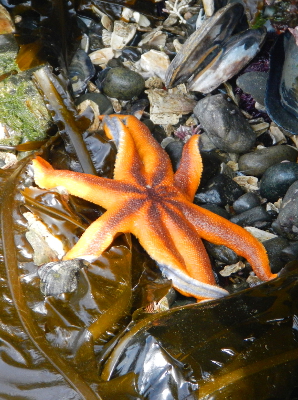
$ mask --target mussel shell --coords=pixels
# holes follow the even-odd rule
[[[76,96],[83,92],[86,88],[89,81],[95,74],[95,68],[91,61],[89,57],[84,50],[78,49],[75,54],[73,58],[69,67],[69,78],[71,82],[74,94]]]
[[[293,37],[289,31],[279,35],[271,51],[270,58],[270,68],[265,98],[265,104],[267,112],[272,120],[279,126],[294,135],[298,134],[298,61],[298,48]]]
[[[208,93],[217,88],[221,84],[234,76],[257,54],[266,36],[266,28],[261,28],[255,30],[249,29],[239,34],[233,36],[223,45],[221,54],[204,70],[192,78],[189,88],[190,91],[197,91],[203,93]]]
[[[171,88],[189,80],[191,76],[196,75],[207,66],[222,53],[221,43],[231,35],[244,11],[244,6],[240,3],[232,3],[218,10],[215,15],[204,22],[199,29],[190,36],[184,44],[181,50],[175,57],[169,67],[166,74],[165,83],[167,88]]]
[[[77,259],[71,260],[52,262],[42,265],[38,270],[38,274],[40,278],[40,288],[42,293],[46,296],[52,296],[56,297],[63,293],[70,293],[75,291],[77,287],[77,283],[79,271],[84,267],[84,261]]]

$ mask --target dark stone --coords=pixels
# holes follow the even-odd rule
[[[290,187],[287,192],[283,199],[280,211],[277,219],[272,226],[277,233],[281,234],[286,237],[290,240],[298,240],[298,195],[297,197],[298,189],[298,181],[295,181]]]
[[[100,93],[96,93],[92,92],[94,93],[87,93],[81,96],[76,100],[75,104],[78,105],[82,103],[83,101],[88,100],[92,101],[98,105],[99,111],[100,114],[105,115],[113,113],[113,107],[111,101],[104,95]]]
[[[292,261],[298,259],[298,242],[290,242],[288,246],[282,249],[281,254],[282,259],[286,262]]]
[[[244,92],[249,94],[259,103],[264,106],[264,102],[266,87],[268,76],[267,72],[252,71],[243,74],[237,78],[236,83]]]
[[[234,103],[227,101],[222,94],[217,94],[219,95],[208,96],[199,101],[193,112],[199,119],[200,123],[206,132],[209,138],[218,149],[228,152],[239,153],[245,153],[249,151],[255,143],[256,137],[255,133],[245,118],[241,113],[238,107]]]
[[[122,49],[121,55],[119,58],[119,59],[121,62],[129,60],[130,61],[135,62],[139,60],[141,56],[141,52],[139,48],[128,46]]]
[[[259,206],[261,203],[260,199],[257,194],[250,192],[248,192],[239,197],[233,204],[233,208],[236,213],[239,214],[252,208]]]
[[[288,247],[289,244],[287,239],[281,237],[277,237],[265,241],[263,244],[267,252],[269,259],[272,273],[277,273],[284,267],[285,263],[281,255],[282,250]]]
[[[278,145],[270,147],[261,149],[257,149],[256,151],[242,155],[238,161],[239,170],[247,175],[251,175],[257,177],[263,175],[268,168],[283,161],[288,161],[295,162],[297,158],[297,149],[287,145]]]
[[[229,220],[232,222],[241,226],[251,226],[260,228],[268,225],[269,224],[267,223],[272,221],[271,217],[262,206],[258,206],[234,216]]]
[[[215,204],[196,204],[198,205],[203,208],[208,210],[226,219],[230,219],[230,215],[224,208],[220,207]],[[196,203],[196,201],[194,201],[195,205]]]
[[[170,142],[165,148],[165,150],[169,156],[171,161],[174,172],[176,172],[178,168],[182,156],[183,146],[184,146],[183,142],[179,141],[172,141],[174,142]]]
[[[261,196],[267,199],[272,202],[278,200],[278,198],[283,197],[289,188],[298,178],[298,164],[291,162],[285,162],[274,165],[267,169],[260,181],[260,192]]]
[[[216,204],[220,206],[224,206],[232,203],[243,194],[243,189],[235,182],[228,176],[224,174],[219,174],[210,180],[209,179],[208,185],[200,190],[195,196],[196,202],[198,204],[203,203],[209,203]]]
[[[215,259],[227,265],[235,264],[239,261],[239,257],[238,256],[234,251],[227,247],[223,245],[216,245],[212,243],[205,241],[204,240],[204,244],[209,255],[213,257]]]
[[[115,98],[122,100],[130,100],[134,97],[140,95],[144,89],[145,85],[145,82],[143,77],[137,73],[126,68],[117,67],[109,70],[105,79],[102,86],[103,90],[106,95],[110,97]]]

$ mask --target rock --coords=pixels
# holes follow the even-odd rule
[[[273,165],[287,160],[288,161],[295,162],[297,158],[297,149],[291,146],[285,145],[277,145],[270,147],[261,149],[257,149],[256,151],[242,155],[239,157],[238,164],[239,170],[247,175],[258,176],[256,177],[263,175],[266,170]]]
[[[293,162],[286,162],[282,163],[276,164],[267,169],[260,181],[260,192],[261,196],[272,202],[277,201],[279,197],[283,197],[289,188],[298,178],[298,164]]]
[[[209,179],[208,185],[200,190],[195,196],[195,200],[197,204],[203,203],[209,203],[216,204],[220,206],[224,206],[228,204],[232,204],[235,200],[243,194],[242,188],[228,176],[224,174],[219,174],[210,180]]]
[[[138,95],[141,94],[145,87],[145,82],[141,75],[135,72],[125,68],[117,67],[109,70],[103,83],[102,87],[104,92],[107,96],[121,100],[129,100]]]
[[[107,97],[100,93],[94,93],[96,92],[91,93],[87,93],[83,95],[82,95],[75,101],[76,107],[85,101],[89,101],[95,103],[97,106],[100,114],[104,115],[113,113],[113,107],[111,102]]]
[[[199,206],[212,212],[226,219],[230,219],[230,215],[225,209],[221,207],[216,205],[217,204],[200,204]],[[194,202],[195,204],[197,203],[195,202]]]
[[[253,98],[257,102],[264,106],[264,100],[267,82],[268,74],[267,72],[252,71],[243,74],[237,78],[236,83],[244,92],[250,94]]]
[[[295,181],[290,187],[286,193],[282,202],[279,214],[276,221],[271,226],[279,233],[286,237],[290,240],[298,240],[298,195],[297,197],[298,189],[298,181]]]
[[[223,245],[216,245],[212,243],[205,241],[204,240],[204,244],[209,255],[216,259],[217,260],[225,264],[234,264],[238,262],[239,258],[235,252],[229,248]]]
[[[170,143],[166,145],[165,150],[169,156],[171,161],[174,172],[176,172],[178,168],[181,158],[184,145],[183,142],[179,141],[171,141]]]
[[[259,228],[263,228],[268,226],[268,223],[271,223],[271,217],[262,206],[258,206],[234,216],[230,219],[230,221],[243,227],[246,226],[254,226]]]
[[[200,123],[206,132],[209,138],[218,149],[228,152],[237,153],[244,153],[249,151],[255,142],[256,136],[253,130],[236,105],[226,100],[222,94],[212,96],[208,96],[199,101],[194,110],[194,115],[199,118]]]
[[[282,258],[281,255],[282,250],[288,247],[289,243],[288,242],[285,238],[280,237],[276,237],[276,238],[271,239],[264,242],[263,243],[268,255],[270,263],[270,265],[272,273],[277,273],[282,269],[285,264],[285,263]]]
[[[239,214],[252,208],[259,206],[261,203],[260,199],[257,194],[252,192],[248,192],[239,197],[233,204],[233,208],[236,213]]]

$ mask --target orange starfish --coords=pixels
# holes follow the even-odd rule
[[[193,296],[198,299],[223,297],[227,292],[216,285],[209,258],[202,242],[201,237],[216,244],[226,245],[250,262],[257,276],[263,280],[269,280],[276,276],[271,273],[266,252],[262,244],[244,229],[213,213],[192,203],[196,191],[200,181],[202,170],[202,163],[198,147],[198,135],[193,135],[184,147],[183,154],[179,168],[174,175],[169,157],[154,139],[146,126],[133,116],[121,115],[103,116],[103,124],[106,135],[115,141],[118,147],[118,152],[115,165],[114,180],[86,174],[62,170],[54,170],[49,163],[39,157],[33,160],[35,182],[42,188],[50,189],[62,185],[72,194],[108,209],[101,217],[91,224],[74,247],[65,255],[64,259],[84,258],[90,261],[98,258],[112,242],[114,237],[120,232],[130,232],[135,235],[151,257],[157,262],[164,275],[172,280],[174,287],[180,292],[188,296]]]

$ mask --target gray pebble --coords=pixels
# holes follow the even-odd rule
[[[239,197],[233,204],[233,208],[236,213],[239,214],[252,208],[259,206],[261,203],[260,199],[257,194],[250,192],[248,192]]]
[[[137,73],[126,68],[118,67],[109,70],[105,79],[103,83],[103,90],[106,95],[110,97],[115,98],[122,100],[131,100],[132,98],[141,94],[145,86],[145,82],[143,77]]]
[[[277,237],[265,241],[263,244],[267,252],[269,259],[272,273],[278,273],[283,267],[285,263],[281,256],[281,253],[283,249],[287,248],[289,244],[287,239],[281,237]]]
[[[232,222],[241,226],[251,226],[261,228],[266,227],[271,220],[271,217],[262,206],[258,206],[234,216],[229,220]]]
[[[283,197],[289,188],[298,178],[298,164],[291,162],[284,162],[272,166],[266,171],[261,179],[260,184],[260,192],[261,196],[272,202],[277,201],[281,197]]]
[[[266,170],[273,165],[281,162],[286,160],[288,161],[295,162],[297,157],[297,150],[293,147],[286,145],[277,145],[266,148],[258,149],[253,152],[241,155],[238,161],[239,170],[247,175],[251,175],[257,177],[263,175]]]
[[[105,115],[113,113],[113,107],[111,101],[104,95],[100,93],[94,93],[87,93],[81,96],[76,100],[75,104],[78,105],[82,103],[83,101],[88,100],[92,101],[97,104],[98,108],[99,108],[99,112],[101,115]]]
[[[218,149],[228,152],[237,153],[243,153],[247,152],[251,149],[255,142],[256,137],[255,133],[236,105],[226,100],[222,94],[212,96],[208,96],[199,101],[194,109],[194,113],[210,139]]]
[[[198,192],[195,196],[195,200],[196,204],[202,204],[207,203],[216,204],[220,206],[224,206],[228,204],[232,204],[235,200],[243,194],[243,190],[233,179],[228,176],[224,174],[219,174],[208,181],[208,184]]]
[[[244,92],[250,94],[253,98],[255,100],[262,105],[264,105],[264,100],[267,82],[268,76],[267,72],[252,71],[243,74],[237,78],[236,83]]]
[[[277,220],[271,226],[279,233],[291,240],[298,240],[298,195],[297,197],[298,191],[298,181],[295,181],[290,187],[286,193],[283,199],[280,211]]]

